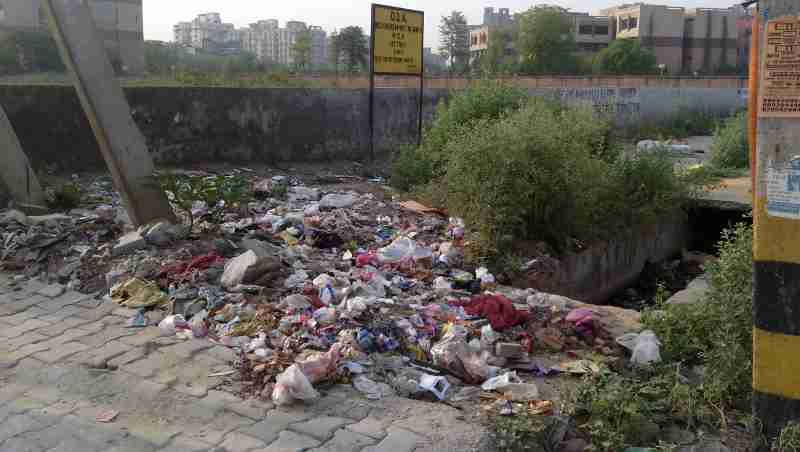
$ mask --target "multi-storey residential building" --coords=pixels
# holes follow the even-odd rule
[[[586,13],[570,13],[569,16],[572,22],[571,28],[578,50],[578,54],[591,54],[599,51],[609,46],[614,37],[612,22],[612,18],[605,16],[593,16]]]
[[[241,44],[242,50],[249,52],[255,55],[259,61],[266,62],[277,62],[277,53],[279,22],[273,18],[268,20],[262,20],[252,24],[247,28],[238,30],[238,39]]]
[[[328,45],[327,34],[320,26],[311,26],[309,29],[311,40],[311,66],[314,68],[320,68],[326,66],[328,63]]]
[[[142,0],[88,0],[88,4],[99,34],[104,43],[113,64],[124,73],[136,74],[144,71],[144,49]],[[0,33],[12,33],[19,30],[23,30],[47,32],[47,19],[41,7],[41,0],[0,0]]]
[[[636,3],[602,10],[600,14],[612,17],[615,30],[615,39],[639,39],[643,46],[653,50],[658,64],[663,66],[668,73],[703,73],[708,74],[735,67],[743,51],[739,48],[740,30],[736,28],[739,15],[735,9],[715,9],[703,8],[691,9]]]
[[[685,12],[684,8],[671,7],[639,3],[610,8],[601,11],[600,15],[612,17],[615,30],[615,39],[639,39],[643,46],[652,49],[655,54],[658,64],[663,65],[668,73],[677,73],[683,71],[683,43],[685,31]]]
[[[508,8],[500,8],[498,12],[495,12],[495,8],[491,7],[484,7],[483,26],[498,27],[504,27],[511,26],[513,22],[513,19]]]
[[[737,56],[737,42],[736,13],[731,9],[718,9],[698,8],[686,10],[683,46],[683,71],[689,73],[701,72],[707,74],[714,73],[721,69],[728,70],[735,67]]]

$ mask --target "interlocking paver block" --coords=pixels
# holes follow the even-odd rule
[[[225,436],[225,439],[220,446],[223,450],[230,452],[247,452],[262,448],[266,446],[265,442],[251,436],[237,432],[232,432]]]
[[[319,445],[320,441],[311,437],[289,431],[283,431],[280,434],[278,439],[260,452],[300,452]]]
[[[15,327],[10,329],[0,330],[0,337],[10,338],[14,338],[19,336],[27,332],[44,328],[50,325],[49,323],[45,322],[35,319],[30,319],[25,321],[21,324]]]
[[[40,333],[51,337],[61,335],[89,322],[87,320],[75,317],[69,317],[67,318],[52,320],[53,324],[47,328],[41,330]],[[53,316],[47,315],[49,316],[44,316],[39,320],[48,321]],[[58,315],[58,311],[57,313],[52,315]]]
[[[347,426],[346,429],[380,440],[386,436],[386,426],[385,422],[373,418],[367,417],[361,421]]]
[[[45,321],[54,323],[59,322],[71,317],[74,317],[81,313],[85,309],[75,306],[65,306],[56,311],[48,314],[39,316],[39,319]],[[89,323],[84,321],[80,323]]]
[[[150,342],[153,342],[160,337],[162,333],[158,327],[149,327],[142,329],[134,329],[136,334],[119,339],[125,343],[132,346],[138,347]]]
[[[207,340],[190,339],[181,343],[161,349],[162,352],[169,353],[185,358],[191,358],[195,353],[209,348],[213,345]]]
[[[41,352],[34,355],[35,358],[47,363],[53,364],[79,352],[89,349],[86,345],[75,342],[63,344],[58,347],[54,347],[48,351]]]
[[[309,452],[348,452],[361,450],[363,448],[374,444],[378,441],[373,438],[350,431],[346,429],[341,429],[336,432],[334,438],[320,446],[319,448],[313,449]]]
[[[37,294],[50,298],[55,298],[61,296],[66,290],[64,286],[56,283],[57,284],[51,284],[44,287],[38,290]]]
[[[413,452],[416,448],[424,439],[420,436],[407,430],[391,427],[389,427],[387,436],[378,444],[364,449],[363,452]]]
[[[41,424],[32,417],[26,414],[21,414],[19,415],[13,415],[6,418],[0,425],[0,442],[4,441],[19,434],[41,428]]]
[[[289,428],[296,432],[311,436],[320,440],[327,440],[332,436],[334,432],[344,426],[353,422],[351,420],[342,418],[326,416],[320,416],[301,423],[294,424]]]
[[[169,445],[159,451],[162,452],[192,452],[207,451],[210,447],[210,445],[189,437],[186,435],[180,434],[171,440]]]
[[[1,317],[0,318],[3,322],[11,324],[13,326],[17,326],[27,320],[46,315],[48,312],[45,310],[36,306],[33,306],[9,316]]]
[[[23,346],[14,352],[8,354],[4,354],[0,353],[0,359],[11,362],[17,362],[24,358],[40,352],[44,352],[50,350],[49,346],[43,343],[36,343]]]
[[[262,421],[250,427],[239,430],[248,435],[256,437],[260,439],[266,443],[270,443],[276,440],[280,432],[287,429],[291,424],[302,422],[310,418],[313,414],[304,411],[290,412],[282,411],[277,409],[269,412]]]

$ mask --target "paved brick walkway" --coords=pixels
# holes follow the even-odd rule
[[[204,340],[185,341],[160,336],[158,328],[128,329],[123,325],[133,312],[91,297],[32,280],[11,288],[9,275],[0,275],[0,452],[187,451],[269,452],[288,451],[367,451],[372,452],[465,451],[488,448],[485,429],[467,421],[459,411],[447,406],[392,397],[377,402],[366,400],[347,385],[322,391],[324,397],[312,404],[279,409],[267,402],[242,400],[216,388],[219,379],[208,374],[229,370],[233,352]],[[96,416],[111,409],[120,413],[112,423],[99,423]],[[105,360],[118,370],[97,370],[89,364]]]

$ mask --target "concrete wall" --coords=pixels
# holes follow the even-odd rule
[[[368,90],[304,89],[169,88],[127,88],[125,92],[132,109],[133,116],[146,138],[150,151],[158,163],[172,164],[218,160],[242,162],[317,161],[368,158],[369,118]],[[73,89],[65,86],[0,86],[0,103],[6,110],[25,150],[36,168],[49,166],[62,170],[82,170],[103,166],[93,135]],[[698,110],[722,116],[745,107],[748,91],[739,88],[629,87],[562,88],[557,87],[528,89],[533,94],[560,98],[564,103],[590,105],[607,115],[618,125],[628,125],[643,121],[658,122],[683,109]],[[416,142],[418,99],[417,91],[410,89],[377,89],[376,94],[376,148],[379,153],[397,144]],[[451,91],[443,89],[430,89],[425,92],[424,107],[426,121],[431,118],[438,103],[448,97]]]
[[[516,282],[521,284],[586,302],[601,303],[606,301],[619,291],[629,286],[636,281],[647,263],[658,263],[679,254],[688,242],[689,233],[688,222],[681,220],[672,220],[659,224],[640,227],[628,232],[628,236],[605,243],[600,243],[581,253],[566,256],[560,260],[560,266],[551,274],[529,276],[528,280]]]

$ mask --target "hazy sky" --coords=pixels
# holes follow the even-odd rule
[[[172,27],[176,22],[192,20],[198,13],[219,12],[224,21],[234,23],[238,28],[261,19],[278,19],[282,25],[289,20],[301,20],[310,24],[322,26],[328,32],[352,25],[360,25],[369,33],[371,1],[367,0],[168,0],[164,1],[144,0],[144,38],[169,41],[173,39]],[[470,24],[481,24],[483,7],[492,6],[510,8],[513,14],[540,3],[555,4],[582,12],[593,12],[598,9],[619,4],[626,1],[593,0],[551,0],[544,2],[525,0],[431,0],[407,0],[394,2],[386,0],[385,4],[424,11],[426,15],[426,28],[425,45],[436,48],[438,39],[437,26],[441,16],[455,9],[465,13]],[[651,3],[689,7],[727,7],[742,0],[654,0]]]

